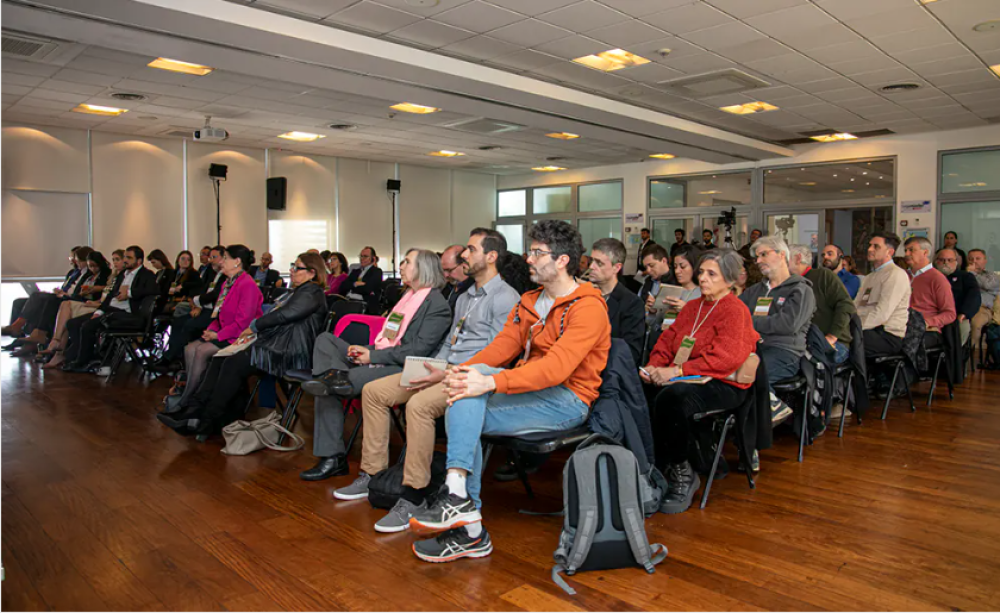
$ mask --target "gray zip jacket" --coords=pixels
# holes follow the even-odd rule
[[[810,281],[801,276],[793,274],[777,287],[771,288],[767,279],[746,289],[740,298],[748,307],[753,315],[758,298],[769,297],[773,298],[767,316],[753,316],[754,329],[762,336],[762,346],[779,348],[791,351],[801,356],[805,354],[807,334],[816,308],[815,298]]]

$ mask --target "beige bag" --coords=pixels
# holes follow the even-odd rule
[[[305,443],[304,439],[280,425],[280,416],[277,411],[273,411],[264,418],[252,421],[238,420],[224,427],[222,432],[226,445],[222,450],[224,454],[237,456],[246,455],[258,450],[266,448],[278,451],[294,451],[303,447]],[[294,446],[281,446],[277,442],[281,433],[292,439]]]
[[[755,353],[751,353],[743,364],[732,374],[727,377],[727,380],[734,381],[743,384],[751,384],[755,382],[757,370],[759,365],[760,359]]]

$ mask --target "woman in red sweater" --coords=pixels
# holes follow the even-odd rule
[[[728,380],[753,352],[760,337],[754,329],[750,311],[732,292],[742,270],[742,257],[733,250],[710,250],[703,255],[698,265],[698,276],[702,297],[690,301],[679,314],[675,323],[662,333],[651,354],[649,364],[639,373],[644,382],[657,388],[652,395],[651,405],[657,460],[670,485],[660,509],[663,513],[679,513],[687,510],[701,482],[688,461],[693,436],[689,421],[692,416],[707,409],[734,408],[745,402],[750,385]],[[704,383],[668,382],[675,377],[707,376],[712,378]]]

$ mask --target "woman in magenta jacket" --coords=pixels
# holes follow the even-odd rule
[[[261,317],[263,297],[253,277],[248,273],[252,260],[252,254],[246,246],[238,244],[225,247],[221,272],[226,278],[219,292],[219,297],[214,306],[212,321],[200,339],[189,343],[185,348],[185,367],[187,379],[182,402],[195,392],[214,354],[235,341],[254,319]]]

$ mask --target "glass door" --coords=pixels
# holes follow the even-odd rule
[[[843,209],[826,209],[825,214],[825,241],[841,248],[845,254],[852,257],[860,274],[868,274],[867,250],[870,237],[875,233],[893,229],[893,211],[891,206],[866,207]]]
[[[685,239],[688,243],[692,240],[700,240],[700,231],[699,236],[695,237],[696,229],[699,227],[697,223],[697,216],[692,216],[688,217],[683,217],[667,219],[653,219],[651,229],[653,241],[669,250],[671,245],[676,242],[675,233],[676,229],[685,231]]]
[[[509,221],[505,223],[498,223],[495,227],[496,231],[503,235],[507,242],[507,248],[509,252],[517,254],[522,254],[526,252],[525,239],[525,226],[523,222],[511,223]]]
[[[770,213],[766,215],[767,235],[782,238],[787,244],[803,244],[809,246],[814,254],[818,253],[825,244],[824,228],[820,222],[822,211],[806,213],[802,212],[792,212]]]

